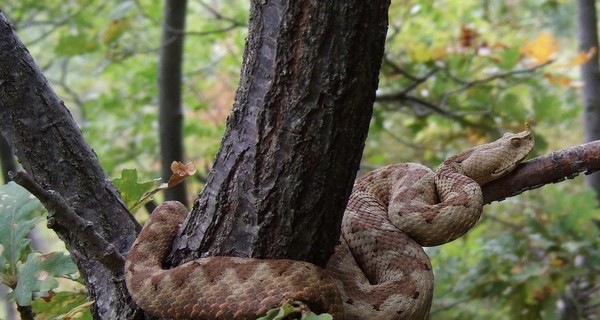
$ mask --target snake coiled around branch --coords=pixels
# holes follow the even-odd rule
[[[288,260],[269,260],[227,257],[209,257],[191,261],[171,269],[162,269],[163,262],[171,248],[171,243],[188,211],[181,203],[165,202],[155,210],[131,248],[125,266],[126,284],[135,302],[148,314],[165,318],[214,319],[256,319],[288,299],[302,301],[314,311],[331,313],[335,319],[426,319],[429,313],[433,292],[433,271],[428,257],[422,247],[441,245],[462,236],[475,225],[481,215],[483,204],[481,186],[512,171],[533,148],[534,139],[530,129],[516,134],[507,134],[493,142],[475,147],[445,160],[435,172],[419,164],[409,163],[395,164],[372,171],[356,181],[344,215],[340,243],[325,270],[306,262]]]

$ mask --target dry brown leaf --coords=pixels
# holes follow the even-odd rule
[[[167,183],[168,187],[172,187],[177,185],[189,177],[196,173],[196,167],[193,162],[189,162],[186,164],[177,161],[173,161],[171,165],[171,169],[173,173]]]

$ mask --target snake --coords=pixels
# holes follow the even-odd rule
[[[286,300],[300,301],[314,312],[330,313],[334,319],[428,319],[433,297],[434,277],[431,263],[423,247],[441,245],[457,239],[469,231],[480,218],[484,204],[481,186],[499,178],[514,170],[533,148],[535,139],[528,125],[527,130],[519,133],[507,133],[495,141],[477,146],[449,157],[434,171],[423,165],[415,163],[398,163],[382,167],[365,174],[356,180],[342,219],[340,241],[324,269],[308,262],[285,259],[263,259],[219,256],[199,258],[168,269],[162,266],[171,248],[173,240],[188,213],[184,205],[175,201],[166,201],[154,210],[128,252],[125,267],[126,286],[134,302],[147,314],[161,318],[180,319],[255,319],[278,307]]]

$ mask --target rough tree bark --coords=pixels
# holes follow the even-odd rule
[[[74,228],[62,219],[54,219],[51,226],[65,243],[79,269],[87,287],[90,298],[96,301],[93,312],[96,319],[132,319],[137,310],[128,295],[123,278],[123,267],[115,257],[126,253],[140,228],[121,200],[119,194],[101,168],[94,153],[85,142],[77,125],[69,112],[50,87],[26,49],[17,37],[4,15],[0,11],[0,132],[12,147],[22,166],[37,183],[47,190],[55,190],[87,224],[81,229]],[[91,235],[98,235],[108,243],[104,251],[90,251]]]
[[[161,170],[163,181],[168,181],[172,173],[170,164],[174,161],[184,161],[183,130],[183,113],[181,97],[182,77],[182,66],[185,23],[187,0],[165,0],[159,67],[159,115],[161,162]],[[178,185],[165,191],[165,200],[176,200],[188,205],[185,181]]]
[[[581,92],[581,96],[584,108],[583,118],[584,122],[584,138],[586,142],[600,140],[600,74],[598,56],[598,38],[597,25],[596,6],[594,0],[577,0],[579,49],[586,52],[592,48],[596,48],[596,52],[589,61],[581,65],[581,78],[583,82],[583,87]],[[600,172],[586,176],[586,181],[587,185],[594,189],[596,193],[598,201],[600,202]]]
[[[249,28],[241,80],[222,144],[204,190],[195,203],[192,213],[175,248],[175,264],[203,253],[266,258],[289,258],[307,261],[323,266],[331,254],[339,236],[339,225],[359,164],[370,120],[384,47],[389,1],[313,1],[252,1]]]

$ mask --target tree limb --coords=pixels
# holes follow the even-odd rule
[[[121,254],[125,254],[133,242],[140,226],[124,205],[118,192],[102,169],[94,152],[85,141],[79,128],[69,111],[52,89],[29,53],[4,15],[0,11],[0,133],[11,146],[24,169],[42,189],[56,191],[72,207],[78,216],[92,224],[91,228]],[[83,278],[90,298],[96,302],[92,311],[95,319],[128,319],[139,311],[130,299],[123,280],[123,269],[108,268],[95,257],[75,234],[69,222],[57,219],[53,229],[65,243]]]
[[[525,191],[535,189],[547,184],[560,182],[566,179],[571,179],[583,172],[587,174],[600,170],[600,141],[594,141],[588,143],[563,149],[541,156],[535,158],[523,163],[515,170],[506,176],[483,186],[484,199],[484,203],[488,204],[494,201],[501,201],[509,197],[515,196]]]
[[[122,272],[125,264],[125,257],[117,251],[114,246],[108,242],[92,228],[93,224],[81,218],[62,196],[58,193],[52,190],[45,190],[28,175],[25,172],[21,171],[11,175],[13,180],[34,195],[44,206],[48,211],[48,224],[51,229],[58,222],[69,225],[71,230],[76,238],[83,243],[87,251],[95,257],[106,267],[116,273]]]

